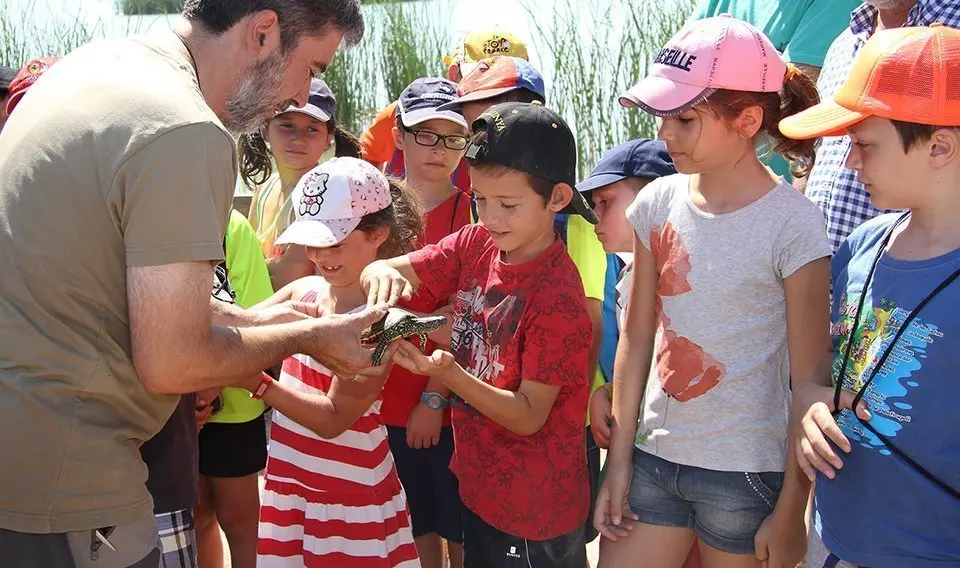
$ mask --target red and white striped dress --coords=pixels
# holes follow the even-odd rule
[[[380,415],[381,401],[379,397],[360,419],[335,439],[324,439],[278,412],[274,413],[259,524],[258,567],[346,567],[353,568],[420,567],[404,493],[389,449],[386,429]],[[331,386],[331,372],[311,357],[297,355],[284,361],[280,383],[304,393],[325,394]]]

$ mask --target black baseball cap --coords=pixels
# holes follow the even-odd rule
[[[507,102],[493,106],[481,115],[472,125],[474,137],[464,156],[471,162],[490,162],[555,182],[576,186],[576,173],[577,153],[574,135],[562,118],[551,110],[538,103]],[[570,204],[559,213],[580,215],[593,225],[599,221],[581,193],[574,191]],[[486,133],[485,140],[478,140],[476,135],[482,132]]]
[[[4,66],[0,66],[0,95],[5,96],[9,90],[9,86],[15,77],[18,70]]]
[[[631,141],[612,148],[603,155],[589,176],[577,186],[578,191],[585,193],[620,181],[629,177],[654,179],[676,174],[676,169],[664,143],[660,141],[643,138]]]

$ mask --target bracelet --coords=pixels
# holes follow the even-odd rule
[[[271,376],[266,373],[261,373],[261,383],[254,392],[252,392],[250,396],[255,399],[262,399],[263,397],[273,384],[274,380]]]

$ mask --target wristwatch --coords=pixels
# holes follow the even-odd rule
[[[431,409],[436,410],[441,410],[449,405],[449,400],[439,393],[433,392],[425,392],[421,394],[421,402]]]

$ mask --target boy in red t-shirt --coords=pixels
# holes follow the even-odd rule
[[[449,392],[440,382],[395,366],[384,388],[381,414],[388,428],[389,442],[401,482],[405,490],[412,520],[412,529],[423,568],[443,568],[443,550],[441,538],[447,541],[451,568],[462,567],[460,544],[462,540],[461,507],[456,478],[449,468],[454,449],[448,404]],[[437,107],[456,98],[458,85],[442,78],[421,78],[410,84],[400,96],[393,134],[394,145],[403,155],[407,186],[421,199],[425,212],[425,229],[420,241],[422,245],[433,244],[470,223],[470,196],[457,189],[451,181],[451,174],[461,161],[469,139],[467,124],[459,109],[440,111]],[[434,313],[449,304],[449,299],[420,294],[400,303],[401,307],[419,313]],[[431,340],[426,347],[430,352],[438,346]],[[431,339],[444,340],[432,334]],[[446,328],[446,343],[450,335]]]
[[[464,566],[586,567],[584,525],[589,507],[589,489],[583,444],[589,388],[586,366],[593,333],[582,284],[574,264],[554,230],[554,217],[559,213],[578,213],[594,224],[597,217],[574,188],[576,152],[573,134],[558,115],[538,104],[506,103],[489,108],[474,124],[474,137],[467,151],[481,225],[473,225],[409,255],[369,265],[360,279],[371,302],[395,302],[413,291],[439,298],[455,297],[450,352],[437,350],[427,357],[406,341],[394,359],[399,365],[442,382],[451,392],[455,452],[451,465],[458,478],[463,508]]]

